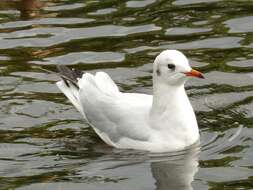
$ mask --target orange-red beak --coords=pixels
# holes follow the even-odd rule
[[[189,72],[184,73],[186,76],[190,76],[204,79],[204,77],[201,72],[200,72],[196,70],[193,69]]]

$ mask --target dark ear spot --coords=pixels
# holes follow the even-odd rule
[[[160,77],[161,73],[159,69],[158,67],[156,71],[158,77],[159,75]]]

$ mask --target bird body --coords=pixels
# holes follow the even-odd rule
[[[60,89],[83,116],[103,141],[112,146],[118,148],[124,148],[146,150],[153,152],[163,152],[181,150],[194,143],[199,140],[199,134],[198,127],[194,112],[184,88],[184,84],[189,75],[204,78],[199,72],[191,69],[186,58],[181,52],[174,50],[167,50],[158,55],[153,65],[153,95],[133,93],[124,93],[120,92],[117,86],[106,72],[98,72],[94,75],[88,73],[80,74],[75,76],[75,72],[61,66],[59,68],[63,80],[56,83]]]

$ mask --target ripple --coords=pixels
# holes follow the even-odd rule
[[[0,159],[14,159],[24,154],[29,154],[37,152],[39,150],[41,150],[38,147],[26,144],[17,144],[1,143],[0,148],[1,150],[0,155]]]
[[[193,25],[198,26],[203,26],[208,24],[208,20],[199,20],[201,21],[197,21],[193,22]]]
[[[33,72],[12,72],[11,75],[13,76],[17,76],[21,78],[21,77],[25,79],[29,79],[28,80],[31,78],[36,80],[37,82],[40,81],[44,80],[45,81],[56,81],[60,78],[54,74],[47,73]]]
[[[35,25],[66,25],[75,24],[88,23],[94,21],[94,19],[72,18],[40,18],[42,19],[37,19],[26,21],[21,21],[9,22],[1,24],[0,25],[0,29],[6,29],[17,28],[30,26]]]
[[[110,62],[120,62],[124,61],[124,58],[126,56],[122,53],[110,52],[78,52],[76,53],[71,53],[61,56],[46,58],[42,61],[32,61],[31,63],[47,65],[53,64],[57,65],[58,64],[68,65],[72,65],[80,63],[93,63],[91,64]]]
[[[100,9],[94,12],[88,13],[90,15],[103,15],[110,14],[118,10],[115,8],[107,8],[105,9]]]
[[[11,58],[7,56],[0,56],[0,61],[7,61],[11,60]]]
[[[234,180],[237,181],[246,179],[249,177],[250,177],[251,170],[246,168],[238,167],[240,168],[234,167],[236,168],[228,167],[215,167],[211,168],[208,168],[200,169],[200,171],[198,175],[199,176],[205,180],[209,179],[210,180],[214,183],[228,182],[228,183]]]
[[[210,111],[214,109],[217,109],[226,107],[241,101],[249,97],[253,97],[253,91],[249,92],[235,93],[221,93],[217,94],[205,95],[201,97],[191,98],[192,101],[194,106],[195,110],[200,111]]]
[[[56,111],[55,110],[59,109],[57,104],[50,102],[36,100],[29,103],[22,105],[16,106],[10,109],[11,112],[14,113],[22,115],[24,115],[32,117],[42,117],[47,115],[48,114],[52,114]]]
[[[183,35],[196,34],[208,32],[212,30],[213,29],[207,28],[189,28],[183,27],[181,28],[177,27],[175,28],[171,28],[167,29],[165,34],[169,36],[172,35]]]
[[[136,26],[128,27],[111,25],[107,25],[87,28],[79,28],[67,29],[62,27],[54,28],[49,28],[35,29],[19,31],[7,34],[1,34],[0,37],[3,39],[0,39],[0,49],[7,49],[19,47],[47,47],[55,45],[73,40],[80,39],[98,38],[105,37],[117,37],[126,36],[132,34],[138,34],[146,32],[150,32],[160,30],[161,28],[156,26],[153,24],[149,24],[147,25]],[[48,34],[54,36],[39,38],[20,38],[23,37],[29,37],[35,36],[41,34]],[[9,39],[8,35],[9,36],[16,36],[20,39]]]
[[[236,110],[241,113],[243,113],[246,118],[253,118],[253,102],[243,105],[240,105]]]
[[[156,2],[156,0],[140,0],[138,1],[129,1],[126,3],[126,7],[133,8],[138,8],[145,7]]]
[[[240,41],[244,39],[243,38],[237,37],[222,37],[218,38],[212,38],[201,40],[194,41],[182,43],[178,43],[165,45],[161,45],[160,48],[163,49],[203,49],[207,48],[218,49],[229,49],[233,48],[240,47]]]
[[[233,86],[238,87],[248,86],[253,84],[253,79],[250,74],[252,73],[250,73],[244,74],[246,73],[229,73],[214,71],[205,74],[206,80],[189,80],[188,83],[189,86],[193,85],[200,86],[210,84],[216,84],[218,85],[225,84]]]
[[[16,93],[23,93],[28,94],[32,92],[34,93],[38,92],[36,93],[58,93],[60,92],[56,90],[55,85],[56,84],[52,84],[47,82],[37,82],[37,83],[35,86],[33,82],[25,82],[21,84],[16,87],[15,92]]]
[[[86,5],[83,3],[71,3],[73,4],[59,5],[49,6],[42,9],[49,11],[58,11],[67,10],[71,10],[85,7]]]
[[[230,66],[240,67],[244,68],[242,67],[253,67],[253,59],[244,59],[246,60],[242,60],[227,62],[226,64]]]
[[[156,47],[144,46],[140,46],[132,48],[127,48],[123,50],[130,54],[133,54],[141,52],[148,50],[157,49]]]
[[[4,90],[13,89],[21,82],[21,79],[16,77],[12,77],[8,76],[9,77],[0,77],[0,91]]]
[[[0,10],[0,14],[7,14],[16,15],[20,13],[18,10]]]
[[[1,104],[2,107],[1,112],[1,116],[2,116],[0,124],[2,130],[18,129],[29,128],[36,126],[38,127],[43,124],[49,123],[50,121],[63,120],[81,120],[80,114],[71,106],[45,101],[40,100],[22,101],[21,99],[17,100],[16,98],[11,101],[2,101]],[[20,102],[17,106],[15,102]],[[8,114],[8,112],[11,113],[12,114]]]
[[[237,18],[231,19],[225,22],[224,22],[229,29],[229,33],[246,33],[253,32],[253,27],[252,29],[253,21],[253,16],[246,16],[248,17]]]
[[[188,1],[182,0],[177,0],[173,2],[173,5],[184,5],[193,4],[208,3],[217,2],[221,0],[186,0]]]

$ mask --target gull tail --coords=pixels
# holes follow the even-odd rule
[[[59,71],[58,75],[60,76],[62,80],[56,83],[58,87],[65,95],[75,107],[84,117],[87,120],[86,116],[83,109],[82,105],[80,101],[79,92],[78,80],[81,78],[82,78],[83,72],[73,69],[69,69],[68,67],[64,66],[57,66],[58,71]]]

